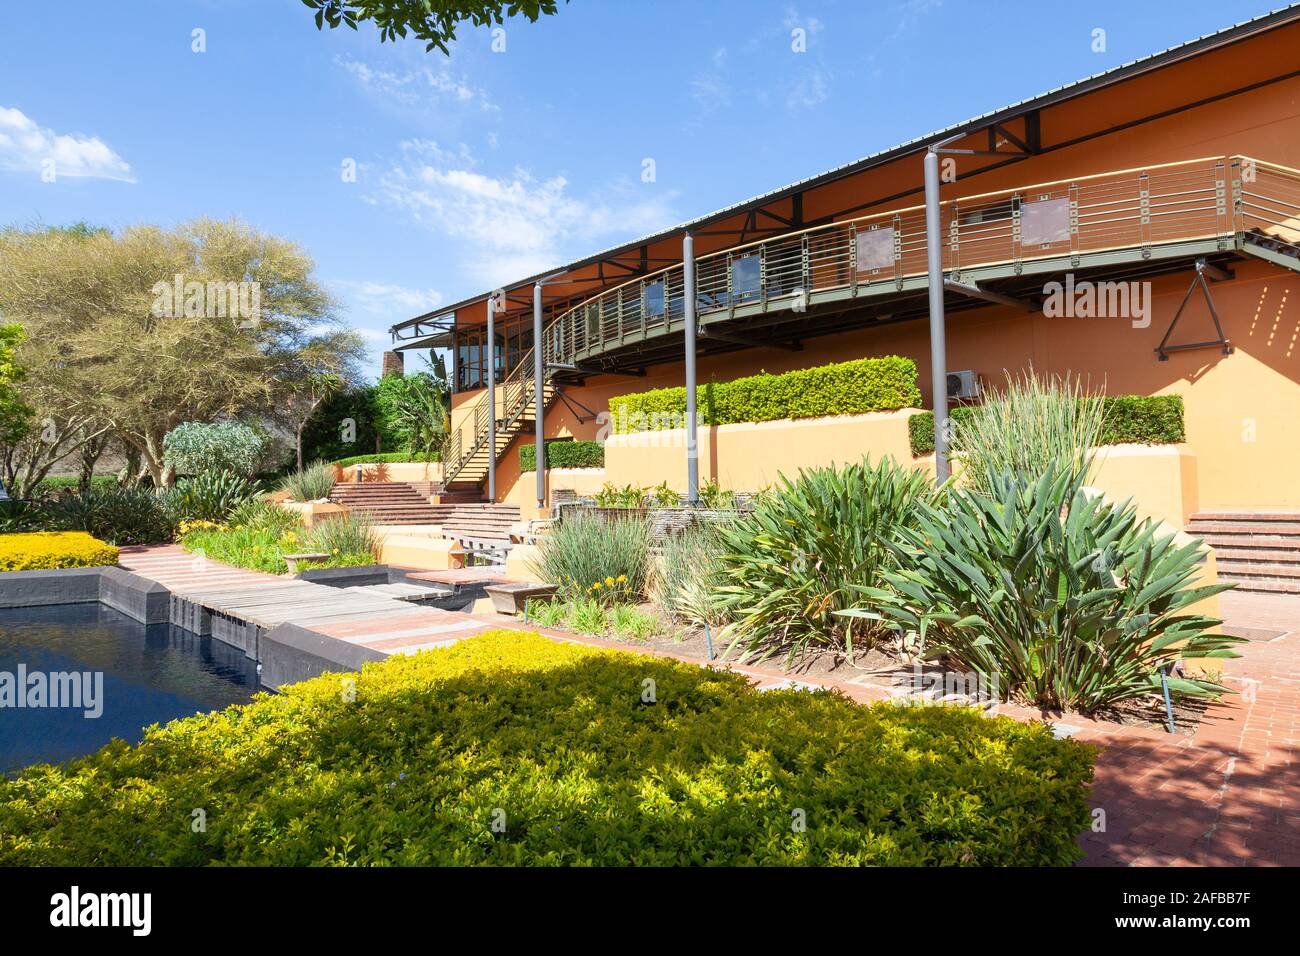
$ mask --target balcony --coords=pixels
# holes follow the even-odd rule
[[[1110,266],[1139,265],[1242,250],[1296,269],[1295,243],[1300,240],[1300,171],[1239,156],[1209,158],[1106,173],[964,197],[942,203],[943,261],[947,279],[972,284]],[[913,207],[824,225],[700,256],[696,261],[697,315],[703,337],[716,325],[724,342],[727,331],[760,325],[776,313],[813,313],[838,304],[843,308],[915,296],[927,288],[924,206]],[[593,360],[646,351],[658,339],[682,331],[684,304],[682,265],[676,265],[610,289],[555,317],[542,334],[547,367],[581,367]]]

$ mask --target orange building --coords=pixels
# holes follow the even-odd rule
[[[393,326],[394,349],[451,348],[455,358],[453,432],[444,455],[445,483],[484,491],[495,446],[497,500],[530,500],[534,475],[520,476],[518,446],[535,441],[535,296],[539,296],[545,437],[597,438],[612,396],[686,383],[687,324],[694,324],[698,382],[802,368],[859,357],[902,354],[916,360],[925,405],[935,404],[930,363],[936,344],[946,346],[946,372],[974,372],[948,388],[994,387],[1024,369],[1077,375],[1106,394],[1182,395],[1186,411],[1186,442],[1166,464],[1176,476],[1178,502],[1150,509],[1181,524],[1193,510],[1300,508],[1300,235],[1300,12],[1291,7],[916,139],[855,162],[505,287],[492,317],[496,415],[487,414],[489,292]],[[896,414],[857,424],[784,422],[785,432],[705,429],[699,439],[699,477],[763,484],[777,471],[874,452],[906,455]],[[945,330],[938,344],[931,335],[923,165],[928,152],[937,162]],[[686,451],[669,445],[607,461],[608,479],[634,474],[686,488]],[[686,237],[693,246],[694,297],[687,296]],[[1150,467],[1137,458],[1126,473],[1140,477]]]

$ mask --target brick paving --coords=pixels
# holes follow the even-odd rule
[[[1100,746],[1091,802],[1103,827],[1082,837],[1086,865],[1300,865],[1300,768],[1300,595],[1231,592],[1221,596],[1222,613],[1234,630],[1262,636],[1239,647],[1243,657],[1225,662],[1225,681],[1236,693],[1208,711],[1194,736],[1171,735],[1157,728],[1123,726],[1072,717],[1056,721],[1075,738]],[[698,664],[700,659],[666,649],[640,649],[622,643],[542,628],[502,617],[419,608],[419,615],[398,612],[314,627],[320,633],[391,654],[406,654],[447,645],[494,628],[530,630],[558,640],[674,658]],[[245,587],[254,581],[277,582],[282,578],[224,567],[210,561],[200,568],[180,547],[123,548],[121,566],[171,587]],[[776,669],[724,665],[749,677],[761,691],[790,685],[832,687],[865,704],[893,696],[889,688],[867,683],[792,677]],[[1037,712],[1001,704],[994,711],[1023,720],[1043,719]]]

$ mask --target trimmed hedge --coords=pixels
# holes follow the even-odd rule
[[[724,382],[715,382],[697,386],[697,409],[706,425],[782,420],[858,414],[892,410],[919,405],[921,400],[915,363],[911,359],[895,356],[855,360],[777,374],[764,373]],[[626,433],[684,427],[686,392],[684,387],[650,390],[609,399],[615,433]]]
[[[1088,789],[1096,748],[1052,735],[1051,728],[953,707],[861,706],[834,692],[756,691],[744,675],[644,655],[569,644],[518,631],[495,631],[437,650],[366,665],[358,675],[328,674],[236,706],[151,727],[139,745],[113,742],[95,754],[58,766],[35,766],[0,784],[0,865],[374,865],[692,865],[696,864],[1063,865],[1082,855],[1076,838],[1090,823]],[[191,832],[195,807],[207,810],[204,832]]]
[[[0,535],[0,571],[34,570],[110,566],[117,564],[119,553],[117,548],[81,531],[48,531]]]
[[[1144,396],[1128,395],[1103,398],[1104,413],[1099,445],[1134,444],[1175,444],[1185,441],[1184,403],[1181,396]],[[932,411],[912,415],[908,422],[911,451],[914,456],[926,455],[934,452],[934,419]],[[949,410],[949,414],[958,431],[976,409],[970,406],[959,406]]]
[[[405,452],[385,453],[359,455],[343,458],[330,463],[339,467],[345,467],[358,464],[379,463],[402,463],[413,462],[418,463],[437,462],[441,460],[440,453],[436,452],[423,455]]]
[[[549,440],[545,442],[547,468],[602,468],[605,462],[604,443],[596,441]],[[521,472],[536,471],[536,448],[534,443],[520,445],[519,452]]]
[[[44,477],[35,487],[33,497],[48,493],[52,493],[64,490],[75,489],[79,486],[80,480],[78,475],[59,475]],[[119,481],[115,474],[96,474],[91,477],[90,487],[102,489],[116,487]]]

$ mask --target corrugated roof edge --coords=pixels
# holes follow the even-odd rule
[[[658,241],[684,230],[692,229],[754,206],[768,203],[816,183],[836,179],[923,148],[934,141],[1043,105],[1050,101],[1066,98],[1063,94],[1078,95],[1093,87],[1125,78],[1126,74],[1164,64],[1190,52],[1199,53],[1224,40],[1238,40],[1262,30],[1275,28],[1300,17],[1300,1],[1137,59],[959,122],[775,189],[735,203],[663,230],[609,247],[576,260],[507,284],[507,289],[530,285],[539,279],[587,265],[613,254]],[[414,323],[449,314],[459,308],[479,301],[491,294],[490,290],[390,326],[390,334]]]

